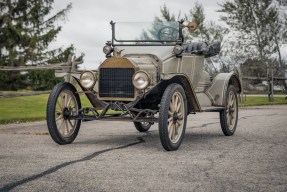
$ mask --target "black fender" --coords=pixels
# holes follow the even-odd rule
[[[106,103],[98,99],[94,90],[90,89],[87,89],[82,86],[80,82],[80,80],[73,76],[74,80],[76,81],[83,91],[87,97],[90,102],[93,106],[94,107],[98,109],[102,109],[106,107],[107,105]]]
[[[187,97],[188,113],[201,111],[201,108],[195,93],[188,77],[184,74],[168,74],[155,86],[147,92],[145,93],[143,97],[139,100],[137,105],[147,103],[153,104],[157,105],[152,108],[156,108],[158,104],[159,104],[164,92],[168,85],[173,84],[171,83],[176,83],[181,85],[185,91],[186,97]]]

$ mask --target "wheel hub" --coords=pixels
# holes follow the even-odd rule
[[[173,123],[175,124],[177,122],[178,118],[178,114],[179,113],[175,112],[173,114]]]
[[[65,109],[64,107],[63,114],[64,119],[68,119],[71,115],[71,112],[69,108],[68,110],[67,106]]]

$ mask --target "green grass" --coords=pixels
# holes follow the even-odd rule
[[[45,118],[45,112],[48,96],[47,94],[45,95],[28,96],[9,98],[1,98],[0,101],[0,124],[7,123],[21,121],[29,121],[40,120]]]
[[[10,94],[16,94],[19,93],[17,94],[21,93],[25,93],[34,92],[31,90],[20,90],[18,91],[1,91],[1,93]]]
[[[46,116],[46,107],[49,94],[44,94],[42,95],[30,96],[26,96],[10,98],[0,98],[0,124],[5,124],[15,122],[24,122],[29,121],[44,120]],[[81,95],[81,102],[83,107],[90,107],[92,106],[86,97],[87,96]],[[109,111],[109,114],[114,113],[116,112],[113,112]]]
[[[274,101],[270,102],[269,103],[268,97],[258,96],[247,96],[246,99],[247,100],[243,102],[245,103],[240,103],[241,108],[242,107],[251,106],[270,105],[277,105],[282,104],[286,105],[287,103],[287,99],[284,98],[286,97],[274,97]]]
[[[48,94],[44,94],[42,95],[30,96],[26,96],[10,98],[0,98],[0,124],[4,124],[14,122],[22,122],[40,120],[44,120],[46,115],[46,106],[48,98]],[[241,107],[251,106],[266,105],[287,104],[287,99],[284,97],[275,97],[273,102],[269,102],[267,97],[261,97],[247,96],[245,103],[240,103]],[[82,95],[81,97],[82,107],[91,107],[91,105],[86,97],[87,96]],[[109,111],[110,114],[118,113],[119,112]]]

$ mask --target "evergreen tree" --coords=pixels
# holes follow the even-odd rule
[[[170,13],[170,11],[167,7],[165,3],[162,7],[160,7],[161,16],[160,17],[156,16],[155,19],[155,21],[176,21],[179,20],[180,16],[180,12],[178,15],[178,16],[177,20],[176,20],[175,15]]]
[[[61,30],[61,26],[56,26],[55,22],[64,17],[71,8],[73,6],[70,4],[64,9],[52,16],[48,17],[52,9],[53,0],[2,0],[0,4],[0,40],[1,56],[0,65],[5,66],[16,66],[28,64],[35,64],[44,63],[57,53],[58,50],[47,51],[48,46],[56,37]]]
[[[208,44],[213,43],[218,41],[222,42],[223,39],[225,35],[229,32],[227,28],[224,27],[217,24],[216,22],[212,21],[206,22],[205,19],[205,15],[203,5],[197,2],[196,2],[193,8],[189,11],[189,15],[185,14],[185,20],[189,21],[193,21],[197,23],[198,27],[198,29],[190,34],[190,39],[199,38],[199,40],[207,43]],[[228,72],[232,70],[234,66],[234,65],[230,66],[230,63],[227,63],[223,62],[225,57],[226,52],[225,54],[222,50],[219,55],[205,60],[205,70],[209,72],[210,75],[214,76],[220,72]]]
[[[62,78],[56,78],[55,75],[55,71],[53,70],[40,70],[42,71],[36,70],[32,70],[25,74],[25,86],[27,86],[34,90],[49,90],[53,88],[55,84],[65,80]],[[55,63],[63,63],[67,62],[67,61],[71,55],[75,55],[76,50],[72,44],[71,46],[62,51],[61,49],[61,53],[49,60],[48,63],[52,64]],[[80,57],[76,58],[76,61],[82,61],[84,56],[83,52]]]
[[[184,21],[192,21],[196,22],[198,26],[197,30],[191,33],[186,29],[184,34],[186,34],[185,38],[190,40],[196,38],[200,38],[200,40],[205,42],[209,44],[218,41],[222,41],[224,36],[228,33],[228,29],[215,23],[214,21],[206,22],[205,19],[204,7],[200,3],[196,2],[194,6],[190,10],[188,14],[184,14]],[[220,59],[220,57],[213,57],[206,60],[205,70],[206,70],[213,76],[214,76],[225,67],[223,62]],[[181,20],[181,12],[178,13],[176,18],[175,14],[170,13],[170,11],[165,4],[160,8],[161,15],[155,17],[155,22],[170,21],[177,21]],[[143,32],[142,36],[145,40],[149,38],[154,39],[150,36],[157,37],[157,33],[161,26],[160,27],[157,22],[153,27],[153,29],[148,32]],[[220,63],[220,68],[218,71],[218,66],[214,66],[214,63]]]
[[[222,40],[224,35],[228,32],[227,28],[221,27],[223,26],[217,25],[214,21],[206,22],[205,19],[205,15],[203,5],[197,2],[196,2],[193,8],[191,8],[188,14],[184,14],[184,20],[187,21],[193,21],[197,23],[198,27],[198,29],[190,34],[190,38],[196,37],[200,37],[204,41],[208,43],[211,43],[215,41],[220,41]],[[170,13],[170,11],[165,4],[161,7],[160,6],[160,11],[161,15],[155,17],[155,22],[162,21],[178,21],[182,19],[181,16],[181,12],[178,13],[176,18],[174,14]]]
[[[61,30],[61,26],[56,23],[60,20],[64,20],[67,13],[73,6],[69,3],[64,9],[53,15],[51,15],[52,5],[55,0],[0,0],[0,66],[10,66],[33,65],[46,64],[58,57],[63,51],[62,49],[49,50],[47,49],[50,43],[56,39],[57,35]],[[53,71],[50,70],[46,71],[36,71],[25,73],[0,72],[0,89],[11,89],[16,90],[31,85],[31,83],[47,84],[49,81],[58,82],[59,80],[55,79]],[[74,46],[66,49],[73,53],[74,50]],[[51,88],[51,84],[45,87]],[[40,85],[44,87],[46,85]]]
[[[189,11],[189,15],[185,14],[185,20],[189,21],[193,21],[198,25],[198,29],[195,31],[194,31],[192,35],[195,36],[206,36],[203,38],[206,38],[207,30],[205,26],[205,18],[204,9],[202,5],[197,2],[196,2],[193,8]]]
[[[159,40],[159,31],[165,26],[164,22],[174,22],[174,30],[177,30],[178,26],[177,20],[178,22],[181,14],[179,13],[176,21],[175,15],[170,13],[170,11],[167,7],[165,3],[162,7],[160,7],[161,16],[156,16],[152,25],[151,28],[146,31],[144,30],[140,36],[139,40],[140,39],[145,40]],[[171,27],[170,30],[172,30]]]

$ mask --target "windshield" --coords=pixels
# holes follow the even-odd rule
[[[163,43],[161,42],[169,43],[173,43],[179,40],[179,22],[173,21],[169,21],[171,22],[128,22],[114,23],[113,26],[113,40],[122,44],[130,43],[134,43],[138,44],[139,42],[152,43]]]

